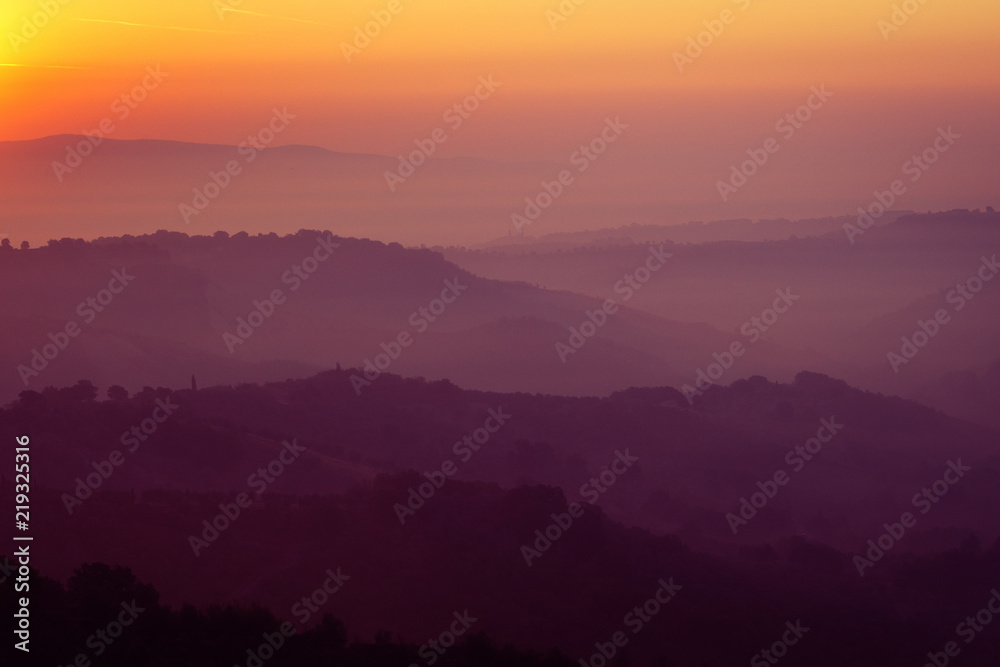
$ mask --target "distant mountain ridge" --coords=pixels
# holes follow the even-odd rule
[[[134,390],[144,385],[179,386],[195,373],[208,384],[280,379],[340,366],[391,363],[391,372],[453,381],[470,388],[599,396],[632,385],[682,384],[693,380],[697,369],[712,360],[712,354],[731,345],[731,336],[701,323],[680,323],[634,310],[621,295],[614,314],[603,313],[604,299],[481,278],[457,267],[435,252],[303,230],[291,236],[238,234],[195,237],[165,231],[149,236],[100,239],[91,243],[66,239],[38,249],[0,251],[0,294],[7,305],[8,327],[0,349],[0,359],[10,371],[0,377],[0,395],[12,397],[25,388],[71,383],[83,376],[100,383],[119,382]],[[787,379],[803,367],[821,367],[821,358],[761,341],[733,373],[733,379],[763,372]],[[86,318],[79,304],[104,292],[111,274],[124,268],[136,278],[100,312]],[[387,361],[381,360],[404,334],[410,341]],[[560,354],[556,344],[572,344],[571,355]],[[62,331],[69,325],[78,327],[69,339]],[[48,360],[39,357],[46,348],[56,357]]]
[[[900,215],[889,223],[872,226],[851,242],[841,225],[857,223],[853,218],[828,219],[817,227],[836,226],[836,230],[814,236],[765,241],[726,240],[663,244],[673,255],[669,267],[631,300],[631,307],[676,321],[707,323],[723,331],[739,331],[751,316],[758,315],[777,286],[789,287],[801,298],[789,314],[780,316],[767,331],[768,340],[795,349],[815,351],[826,359],[812,366],[866,388],[912,397],[942,396],[932,387],[944,373],[981,371],[999,359],[996,343],[1000,322],[1000,281],[990,278],[977,287],[977,271],[984,270],[988,279],[1000,250],[1000,214],[989,208],[984,211],[959,210],[933,213]],[[521,240],[519,244],[499,244],[477,249],[440,248],[447,259],[478,275],[503,280],[520,280],[553,290],[569,290],[598,297],[606,294],[618,274],[641,258],[645,245],[629,237],[632,227],[622,227],[614,239],[599,240],[605,232]],[[952,309],[967,303],[899,372],[886,361],[889,352],[899,352],[901,341],[941,308]],[[947,297],[969,280],[977,291],[974,299]],[[652,227],[639,230],[655,237],[668,234],[672,227]],[[720,223],[724,228],[753,230],[755,223]],[[993,424],[991,410],[981,409],[977,420]],[[934,405],[957,407],[955,401],[943,401]],[[798,222],[778,225],[792,230]]]
[[[400,157],[338,152],[314,146],[273,144],[242,150],[236,146],[164,140],[102,138],[98,143],[81,135],[57,135],[34,140],[0,142],[0,197],[5,203],[4,215],[36,245],[52,238],[151,233],[161,228],[210,233],[216,230],[289,233],[305,227],[328,228],[335,219],[337,234],[416,244],[443,239],[482,240],[510,228],[510,214],[524,205],[523,199],[537,190],[539,182],[562,169],[559,165],[536,161],[523,163],[494,161],[479,158],[430,156],[391,191],[385,174],[399,171]],[[594,216],[587,198],[609,196],[614,186],[597,184],[566,197],[552,217]],[[212,183],[211,173],[220,174],[221,190],[197,216],[182,216],[179,210]],[[231,161],[239,171],[227,178],[225,171]]]
[[[777,219],[749,219],[719,220],[708,222],[695,221],[674,225],[634,223],[628,226],[573,232],[548,233],[537,237],[529,234],[522,237],[502,237],[486,243],[476,245],[472,248],[510,253],[568,250],[580,247],[668,242],[680,244],[728,241],[745,241],[752,242],[785,240],[794,237],[815,237],[841,231],[844,224],[856,222],[856,216],[836,216],[823,218],[799,220]],[[909,215],[909,211],[889,211],[878,220],[877,226],[887,225],[902,217]]]

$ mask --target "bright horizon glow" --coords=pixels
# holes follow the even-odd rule
[[[115,101],[141,83],[149,66],[170,74],[127,118],[115,123],[114,139],[160,139],[210,144],[238,144],[267,121],[276,106],[297,116],[273,145],[312,145],[339,152],[398,156],[443,123],[443,114],[474,91],[481,77],[492,77],[502,85],[438,150],[435,157],[466,156],[488,160],[561,163],[600,128],[605,118],[620,117],[631,129],[592,173],[602,173],[609,227],[629,201],[653,202],[656,217],[675,220],[847,213],[893,179],[904,161],[927,145],[939,127],[953,126],[964,139],[910,195],[908,205],[919,209],[995,205],[993,172],[1000,144],[995,118],[1000,117],[1000,3],[990,0],[927,2],[883,36],[899,0],[851,0],[821,4],[790,0],[588,0],[553,28],[549,21],[561,0],[516,0],[470,3],[465,0],[399,0],[397,15],[383,13],[390,0],[327,2],[312,0],[179,0],[130,4],[100,0],[66,3],[31,39],[11,39],[22,31],[24,18],[40,11],[38,1],[13,0],[0,7],[0,96],[4,114],[0,142],[88,132],[113,115]],[[745,193],[724,204],[715,185],[746,152],[774,133],[775,120],[804,103],[812,86],[824,86],[835,94]],[[376,12],[387,25],[345,58],[344,47]],[[698,34],[707,45],[678,71],[677,57]]]
[[[951,92],[995,90],[1000,82],[999,4],[985,0],[925,4],[898,30],[883,39],[876,22],[890,18],[894,3],[853,0],[805,9],[798,0],[678,0],[669,4],[645,0],[617,3],[589,0],[552,30],[546,15],[560,3],[519,0],[488,4],[448,0],[400,1],[403,10],[348,64],[339,46],[387,3],[354,1],[335,6],[302,0],[236,2],[197,0],[127,6],[106,0],[86,3],[69,2],[16,52],[6,36],[0,76],[7,116],[0,141],[80,132],[115,92],[131,87],[146,65],[156,63],[172,74],[171,81],[123,131],[126,136],[204,141],[216,119],[242,117],[252,125],[256,105],[282,104],[319,111],[344,104],[377,116],[389,131],[406,111],[385,109],[386,101],[402,99],[420,106],[447,108],[451,100],[463,97],[478,75],[492,73],[503,82],[508,100],[543,94],[564,98],[549,113],[570,113],[579,100],[618,94],[689,99],[708,93],[757,94],[764,90],[791,91],[820,81],[843,90],[947,90]],[[677,72],[672,55],[725,10],[733,12],[733,20],[683,75]],[[38,3],[15,0],[0,9],[2,34],[20,33],[23,17],[40,11]],[[317,128],[301,130],[298,140],[335,149]],[[59,78],[41,70],[80,67]]]

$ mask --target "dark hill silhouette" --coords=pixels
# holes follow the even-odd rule
[[[601,395],[633,385],[693,382],[697,368],[711,362],[713,353],[729,348],[732,336],[702,324],[683,324],[631,309],[625,301],[579,352],[562,362],[555,344],[570,341],[570,327],[580,327],[604,300],[572,293],[547,291],[525,284],[483,279],[464,271],[434,252],[304,230],[291,236],[237,234],[202,237],[168,232],[85,243],[65,238],[38,249],[0,252],[0,294],[6,306],[7,328],[0,336],[0,360],[13,371],[0,377],[0,397],[13,398],[19,391],[49,384],[67,384],[85,376],[104,386],[117,383],[133,390],[145,385],[182,386],[194,372],[204,385],[304,376],[337,365],[361,366],[406,332],[414,342],[392,362],[391,372],[434,379],[448,378],[467,387],[498,390]],[[759,373],[787,379],[803,367],[816,367],[818,356],[786,350],[762,340],[733,370],[733,378]],[[69,320],[83,330],[36,377],[28,370],[34,353],[59,336]],[[80,303],[99,294],[123,267],[136,278],[99,313]],[[419,309],[430,307],[456,279],[459,286],[454,302],[436,315],[420,315]],[[238,323],[260,308],[271,313],[257,329]],[[311,257],[320,242],[338,244],[322,263]],[[312,260],[312,273],[301,279],[292,268]],[[268,301],[276,288],[282,290],[283,304],[254,306]]]
[[[282,451],[282,442],[296,440],[306,449],[303,460],[275,482],[275,492],[318,493],[342,492],[381,473],[438,471],[447,460],[457,464],[457,479],[497,483],[507,488],[526,483],[559,486],[570,500],[596,501],[614,519],[663,533],[674,533],[705,549],[724,543],[754,544],[792,534],[805,535],[844,550],[864,544],[870,531],[910,508],[912,496],[940,478],[953,460],[974,470],[926,515],[900,550],[928,550],[956,544],[971,530],[992,541],[1000,534],[993,518],[1000,509],[998,432],[953,418],[910,401],[863,392],[820,374],[802,373],[790,384],[773,383],[758,377],[711,389],[691,406],[675,388],[634,388],[603,399],[468,391],[446,381],[429,382],[386,374],[357,396],[349,379],[358,369],[344,369],[288,382],[191,390],[148,389],[126,400],[92,402],[51,390],[27,393],[0,414],[1,436],[30,431],[40,444],[35,464],[48,487],[70,496],[95,465],[129,444],[120,437],[156,411],[156,400],[167,398],[181,407],[128,460],[125,468],[100,485],[101,491],[163,489],[234,493],[247,488],[248,475]],[[727,516],[781,469],[793,478],[753,521],[733,532]],[[610,492],[595,499],[584,487],[626,449],[640,461]],[[493,409],[511,417],[477,452],[455,444],[484,424]],[[814,456],[796,455],[826,422],[844,426]],[[77,508],[63,497],[62,516]]]
[[[361,664],[409,664],[415,652],[467,609],[477,636],[445,654],[442,665],[539,664],[539,658],[507,650],[501,662],[493,664],[483,633],[501,643],[548,653],[547,666],[566,664],[551,648],[585,661],[618,631],[629,639],[620,656],[630,664],[737,665],[778,640],[791,622],[809,630],[795,650],[798,659],[819,667],[851,664],[857,655],[891,667],[913,664],[955,637],[954,623],[983,607],[990,600],[1000,559],[1000,542],[986,549],[974,535],[958,548],[927,556],[889,555],[861,579],[848,555],[803,538],[784,539],[770,546],[714,555],[692,550],[677,539],[621,527],[591,507],[529,569],[518,550],[553,513],[568,511],[562,493],[548,487],[521,487],[505,493],[490,485],[450,482],[412,522],[402,527],[384,508],[416,481],[414,475],[383,477],[345,496],[305,497],[277,496],[242,517],[196,560],[184,541],[188,525],[217,510],[219,496],[149,493],[138,501],[109,498],[74,522],[55,521],[41,536],[49,547],[41,571],[68,581],[67,589],[34,575],[37,630],[53,637],[36,655],[65,663],[84,648],[82,641],[116,614],[122,601],[136,600],[145,611],[101,659],[107,665],[156,664],[150,660],[179,656],[188,664],[238,664],[284,621],[297,631],[271,665]],[[305,621],[292,610],[332,573],[350,578]],[[990,667],[1000,643],[995,633],[984,632],[963,652],[963,665]],[[74,558],[125,564],[157,589],[135,581],[129,573],[92,564],[80,570]],[[675,589],[669,604],[644,607],[665,585]],[[12,593],[10,580],[0,584],[0,599],[7,603]],[[72,543],[74,551],[56,549]]]
[[[29,643],[31,650],[22,664],[39,665],[71,663],[81,655],[81,664],[98,660],[109,667],[138,665],[181,664],[206,667],[222,664],[262,664],[299,667],[336,665],[377,667],[411,663],[424,659],[418,644],[403,643],[390,630],[379,631],[370,641],[361,641],[330,613],[322,613],[318,623],[308,629],[294,626],[292,620],[257,606],[213,605],[199,610],[188,604],[175,610],[161,603],[156,589],[138,580],[130,569],[89,562],[78,567],[65,585],[32,572],[39,612],[33,619],[36,636],[44,636],[46,641]],[[511,646],[498,646],[479,630],[466,634],[443,658],[441,665],[477,664],[486,667],[513,665],[520,667],[571,667],[573,661],[553,650],[545,654],[520,651]],[[13,605],[13,586],[0,582],[0,599]],[[114,624],[123,612],[128,625],[120,631],[107,629],[107,618]]]
[[[910,664],[954,638],[955,623],[988,603],[1000,559],[997,433],[899,398],[866,393],[820,373],[802,372],[788,385],[757,377],[710,389],[692,405],[673,387],[634,387],[601,399],[463,390],[450,382],[383,376],[357,396],[348,378],[358,369],[341,369],[289,382],[178,390],[146,388],[127,398],[84,380],[70,387],[28,391],[0,411],[0,440],[31,433],[33,567],[68,583],[67,590],[36,576],[32,588],[39,629],[61,628],[43,654],[65,664],[121,601],[148,599],[150,616],[108,658],[108,665],[141,663],[154,647],[162,658],[205,646],[212,661],[235,660],[282,620],[300,620],[295,604],[341,571],[351,578],[304,621],[277,664],[319,664],[315,660],[404,661],[466,609],[477,619],[474,628],[499,643],[586,659],[619,630],[629,639],[621,658],[632,664],[737,664],[770,645],[793,622],[810,628],[796,655],[813,666],[851,664],[857,654],[889,666]],[[734,537],[727,516],[778,470],[791,477]],[[919,519],[859,575],[857,557],[907,510]],[[949,469],[963,472],[925,515],[911,497],[936,483]],[[967,665],[991,666],[1000,639],[987,632],[962,654]],[[470,665],[491,653],[481,637],[447,655],[441,664]],[[787,453],[806,445],[822,423],[833,437],[797,470]],[[125,565],[160,592],[166,605],[198,604],[174,612],[157,604],[157,594],[126,572],[91,566],[73,576],[82,563]],[[464,456],[455,445],[488,423],[487,416],[504,422]],[[639,624],[634,608],[670,588],[677,594]],[[502,663],[535,665],[539,658],[507,651]],[[0,502],[14,504],[14,486],[6,475],[0,482]],[[261,490],[262,472],[285,460]],[[0,599],[12,595],[10,577],[0,582]],[[237,514],[240,492],[254,497]],[[545,665],[563,665],[553,654]]]

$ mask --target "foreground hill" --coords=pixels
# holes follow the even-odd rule
[[[709,390],[690,405],[675,388],[630,389],[602,399],[466,391],[451,384],[383,375],[357,395],[347,369],[287,382],[174,391],[148,388],[133,397],[98,402],[93,384],[26,393],[0,412],[0,439],[29,434],[31,451],[33,566],[64,581],[85,561],[124,565],[162,592],[165,604],[258,604],[307,630],[327,612],[343,620],[361,641],[389,642],[387,629],[416,646],[440,635],[459,613],[475,617],[475,630],[524,648],[560,650],[585,660],[621,631],[630,664],[729,665],[747,661],[780,640],[789,627],[808,628],[795,654],[810,665],[910,665],[955,639],[955,624],[988,604],[1000,555],[996,519],[1000,506],[998,434],[903,400],[865,393],[822,375],[802,373],[789,386],[756,378]],[[965,664],[987,667],[1000,640],[986,633],[963,651]],[[304,620],[300,602],[333,576],[343,583]],[[318,635],[332,642],[338,635],[326,620]],[[13,484],[4,481],[1,501],[13,504]],[[234,648],[228,639],[212,651],[221,656]],[[259,633],[273,622],[259,615]]]
[[[29,432],[39,444],[35,465],[45,486],[64,494],[60,514],[75,514],[80,483],[117,450],[128,460],[99,489],[142,492],[153,489],[230,493],[248,489],[250,474],[283,452],[282,441],[298,441],[306,465],[295,465],[268,489],[279,492],[324,493],[345,491],[382,473],[441,471],[451,461],[455,478],[503,485],[543,484],[561,488],[568,499],[599,505],[614,519],[661,533],[674,533],[707,549],[726,543],[757,544],[790,535],[803,535],[847,551],[859,548],[889,520],[916,508],[922,516],[901,549],[922,551],[957,545],[973,530],[990,542],[1000,535],[994,518],[1000,509],[1000,455],[997,432],[952,418],[909,401],[862,392],[825,376],[803,373],[791,384],[772,383],[759,377],[710,390],[690,405],[675,388],[633,389],[601,399],[467,391],[445,381],[404,380],[390,374],[378,378],[358,396],[350,379],[360,371],[347,369],[289,382],[177,391],[148,389],[128,400],[92,401],[79,388],[26,394],[1,414],[4,433]],[[176,405],[147,441],[129,434],[132,428],[164,412],[156,400]],[[950,482],[931,499],[912,499],[947,474]],[[760,491],[770,495],[760,512],[745,508],[745,499],[761,500]],[[953,480],[952,463],[969,470]],[[779,488],[772,482],[779,472],[789,476]],[[599,481],[615,469],[614,484]],[[396,520],[390,503],[385,516]]]
[[[426,661],[432,644],[465,617],[474,631],[505,643],[545,652],[556,647],[576,660],[589,661],[618,636],[616,653],[631,665],[743,665],[785,640],[789,655],[816,667],[866,663],[895,667],[915,664],[952,641],[961,641],[963,665],[991,667],[1000,644],[997,633],[955,628],[994,599],[1000,542],[987,549],[972,536],[960,548],[922,557],[890,552],[860,577],[851,556],[799,537],[719,556],[693,550],[674,537],[659,537],[609,521],[598,508],[589,507],[560,534],[546,528],[571,511],[561,493],[547,487],[523,487],[504,492],[492,486],[449,481],[412,520],[401,526],[388,509],[416,481],[415,476],[383,477],[347,496],[299,497],[273,495],[244,511],[195,556],[188,542],[201,522],[222,515],[218,505],[232,500],[222,495],[149,493],[136,503],[127,498],[96,500],[75,517],[59,517],[56,500],[40,496],[36,508],[49,517],[36,533],[41,570],[65,581],[82,560],[126,565],[163,593],[163,602],[178,608],[185,601],[202,606],[236,603],[238,609],[209,608],[207,628],[189,606],[175,622],[114,576],[96,578],[104,608],[93,616],[113,619],[122,600],[137,598],[150,616],[109,657],[112,666],[161,646],[163,656],[204,641],[217,664],[245,664],[245,653],[278,625],[267,613],[241,614],[238,607],[263,604],[278,621],[290,622],[303,639],[289,644],[314,652],[327,643],[343,646],[344,633],[322,615],[343,619],[355,640],[385,645],[396,635],[412,647],[395,652],[401,665],[421,643]],[[63,648],[63,665],[72,658],[96,623],[79,621],[80,595],[65,598],[36,585],[40,631],[59,629],[44,653]],[[480,665],[460,649],[441,664]],[[274,664],[310,665],[308,652],[289,664],[284,656]],[[0,584],[0,600],[12,596],[10,581]],[[551,546],[540,540],[538,529],[557,536]],[[540,548],[528,566],[523,549]]]

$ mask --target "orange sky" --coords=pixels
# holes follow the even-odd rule
[[[600,168],[631,167],[632,178],[669,199],[676,170],[698,170],[703,189],[692,196],[719,205],[719,217],[763,212],[742,202],[866,196],[870,183],[892,178],[908,155],[924,146],[939,125],[955,124],[967,139],[920,189],[928,206],[987,205],[984,193],[994,193],[996,155],[1000,146],[995,120],[1000,114],[1000,4],[993,0],[906,0],[918,9],[889,34],[879,29],[902,0],[670,0],[586,0],[553,28],[550,17],[574,0],[397,0],[319,2],[304,0],[164,0],[139,3],[105,0],[5,0],[0,9],[0,142],[91,130],[113,115],[114,101],[142,82],[147,66],[158,66],[170,75],[115,126],[114,139],[157,138],[236,144],[265,123],[276,105],[298,116],[275,144],[313,144],[340,151],[396,155],[442,124],[442,112],[474,91],[479,76],[492,75],[503,85],[441,148],[439,155],[563,162],[575,147],[591,138],[605,117],[618,115],[632,123],[630,134]],[[716,197],[714,180],[773,131],[774,120],[803,102],[814,84],[826,84],[837,96],[788,147],[767,176],[777,189],[760,188],[723,207]],[[341,45],[354,39],[355,30],[390,4],[402,10],[348,63]],[[675,54],[721,15],[730,21],[702,52],[679,73]],[[36,33],[26,37],[23,23],[43,6],[59,8]],[[870,169],[847,190],[845,177],[861,163]],[[822,160],[826,171],[803,175],[801,165]]]
[[[297,0],[175,0],[145,3],[67,0],[32,38],[12,46],[10,34],[22,34],[24,17],[41,11],[37,1],[6,0],[1,10],[3,64],[84,68],[0,67],[3,115],[0,140],[29,138],[84,129],[108,115],[111,100],[138,83],[147,64],[158,64],[172,76],[119,128],[120,138],[151,137],[234,143],[276,104],[296,109],[301,120],[285,140],[353,151],[390,152],[422,126],[435,123],[442,110],[470,92],[478,75],[492,73],[504,83],[502,101],[483,112],[496,120],[466,151],[487,156],[512,133],[510,119],[538,114],[537,128],[518,123],[518,132],[545,134],[544,128],[572,121],[578,109],[617,98],[625,107],[726,92],[735,99],[777,89],[796,90],[821,81],[839,90],[996,90],[1000,77],[1000,42],[994,37],[1000,21],[1000,3],[990,0],[927,3],[886,41],[876,23],[891,16],[893,3],[881,0],[842,0],[836,3],[805,3],[800,0],[631,0],[587,0],[553,30],[545,12],[558,11],[559,1],[398,0],[402,9],[367,47],[347,62],[339,46],[388,2],[324,2]],[[671,55],[724,10],[732,11],[733,20],[683,75],[677,71]],[[218,7],[236,8],[219,16]]]

